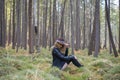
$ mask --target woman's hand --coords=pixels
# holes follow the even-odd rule
[[[70,44],[66,43],[64,44],[66,48],[69,48],[70,46]]]

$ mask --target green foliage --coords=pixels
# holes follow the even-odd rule
[[[75,54],[80,62],[80,63],[84,64],[84,67],[78,68],[71,64],[63,71],[62,71],[55,67],[51,67],[52,62],[52,58],[51,51],[49,51],[46,49],[41,49],[41,53],[37,54],[35,53],[31,55],[26,53],[25,51],[20,50],[21,53],[16,53],[14,52],[16,51],[7,49],[0,48],[0,80],[89,80],[119,80],[120,78],[120,67],[119,60],[120,62],[120,57],[116,58],[113,56],[109,55],[107,51],[102,51],[97,59],[92,56],[88,56],[87,54],[87,50],[79,51],[79,52]]]
[[[107,80],[119,80],[120,78],[120,64],[116,66],[109,70],[108,73],[104,75],[104,79]]]

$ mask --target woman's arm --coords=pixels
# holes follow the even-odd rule
[[[62,53],[58,50],[56,49],[57,48],[53,49],[53,55],[55,55],[56,56],[62,60],[68,61],[69,60],[73,58],[73,56],[66,56],[62,55]]]
[[[68,56],[68,48],[66,48],[65,55],[66,56]]]

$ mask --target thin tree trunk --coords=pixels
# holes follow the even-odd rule
[[[72,53],[74,56],[74,32],[73,19],[73,0],[70,0],[71,13],[71,39],[72,49]]]
[[[111,42],[114,53],[114,56],[117,57],[118,56],[115,45],[113,39],[112,31],[111,31],[110,18],[110,14],[108,10],[108,8],[109,8],[107,4],[107,0],[105,0],[106,10],[106,15],[108,26],[109,33],[110,41]]]
[[[51,29],[52,31],[51,27],[52,29],[51,24],[51,17],[52,19],[51,14],[51,2],[52,4],[51,0],[50,0],[49,9],[49,24],[48,29],[49,35],[48,33],[49,40],[48,38],[49,45],[48,43],[49,47],[49,50],[52,45],[52,39],[51,41],[52,36],[52,32]]]
[[[111,55],[112,53],[112,45],[110,41],[110,35],[109,38],[109,51]],[[110,0],[108,0],[108,11],[110,15]],[[109,21],[110,21],[110,20],[109,19]]]
[[[88,55],[92,55],[92,54],[94,43],[95,38],[94,40],[95,37],[95,26],[93,24],[93,28],[91,38],[89,44],[88,51]],[[95,20],[94,19],[94,21],[95,21]]]
[[[39,20],[40,22],[39,18],[40,16],[39,17],[40,11],[40,7],[39,9],[40,5],[40,0],[37,0],[37,28],[36,41],[36,47],[37,53],[40,53],[40,44],[39,46],[40,42],[40,35],[39,37],[40,33],[40,31],[39,28],[40,30],[39,25]]]
[[[25,24],[24,31],[25,29],[24,41],[25,42],[24,45],[24,49],[27,49],[27,44],[28,40],[27,42],[27,38],[28,32],[27,34],[28,29],[27,31],[28,27],[28,22],[29,24],[28,19],[28,6],[27,8],[28,5],[27,0],[25,0]]]
[[[43,8],[43,47],[45,47],[46,49],[47,43],[46,30],[47,24],[47,14],[48,2],[47,0],[44,0],[43,3],[45,6]]]
[[[12,49],[15,49],[16,43],[16,35],[15,32],[16,34],[16,29],[15,24],[16,26],[15,19],[16,21],[15,15],[16,17],[15,12],[15,5],[16,1],[15,3],[16,0],[13,0],[13,16],[12,14],[13,18],[13,22],[12,20],[13,24],[13,28],[12,35]]]
[[[104,47],[106,50],[107,46],[107,25],[108,27],[106,18],[105,16],[105,37],[103,49]],[[105,13],[105,15],[106,15],[106,14]]]
[[[21,39],[20,40],[21,34],[21,30],[20,26],[21,22],[20,24],[21,20],[21,17],[20,19],[21,15],[20,16],[21,12],[20,10],[22,9],[20,9],[21,5],[20,6],[21,2],[20,1],[22,0],[17,0],[16,4],[16,8],[17,20],[17,33],[16,31],[17,35],[16,37],[17,39],[17,47],[16,52],[18,52],[18,48],[20,47],[20,43]]]
[[[78,0],[76,0],[76,50],[80,49],[81,43],[81,34],[80,21],[80,1]]]
[[[11,38],[12,40],[11,36],[11,32],[12,28],[11,29],[12,23],[12,6],[10,6],[10,15],[9,24],[8,37],[8,47],[11,43]]]
[[[28,11],[27,6],[27,0],[22,0],[22,47],[24,47],[24,49],[27,49],[27,25],[28,27],[27,22],[28,24],[27,19],[28,18],[27,11]]]
[[[5,22],[6,24],[5,15],[5,0],[1,0],[0,3],[0,10],[1,8],[0,12],[1,10],[0,17],[0,45],[1,47],[5,47],[6,43],[6,27]]]
[[[118,51],[120,54],[120,0],[119,1],[119,44]]]
[[[0,16],[0,46],[2,46],[2,0],[0,2],[0,13],[1,11]]]
[[[92,55],[92,51],[94,51],[95,47],[95,36],[96,32],[95,23],[96,20],[95,15],[95,11],[94,14],[94,19],[93,24],[93,28],[90,40],[88,48],[88,55]],[[95,6],[96,6],[96,5],[95,4]]]
[[[53,26],[52,30],[53,40],[53,45],[54,43],[55,42],[57,33],[55,32],[57,31],[56,26],[57,28],[56,23],[57,25],[56,18],[56,0],[54,0],[53,3]]]
[[[34,52],[34,48],[33,37],[33,29],[34,31],[32,24],[32,0],[29,0],[29,52],[30,54]]]
[[[87,47],[89,48],[90,39],[92,34],[91,30],[92,28],[92,4],[90,4],[90,19],[89,30],[88,37],[89,41],[88,42],[88,46]]]
[[[84,0],[84,21],[83,34],[83,45],[82,49],[86,48],[85,47],[85,38],[86,34],[85,36],[86,31],[85,33],[86,29],[86,25],[85,20],[86,22],[85,18],[86,20],[85,14],[85,10],[86,0]]]
[[[65,9],[66,1],[68,0],[64,0],[64,4],[62,8],[61,15],[61,19],[59,28],[59,32],[60,34],[60,30],[61,32],[60,37],[65,38],[64,31],[64,17]],[[59,33],[58,35],[59,37]]]
[[[100,10],[99,12],[100,4],[100,0],[96,0],[95,14],[95,25],[96,29],[95,27],[96,31],[96,32],[95,36],[96,34],[95,39],[95,50],[94,57],[98,57],[99,50],[100,42],[99,44],[100,40],[100,36],[99,38],[100,34],[100,30],[99,32],[100,28]]]

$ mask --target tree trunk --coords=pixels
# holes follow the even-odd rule
[[[120,54],[120,0],[119,1],[119,44],[118,51]]]
[[[107,46],[107,28],[108,24],[107,26],[106,14],[105,15],[105,37],[103,49],[105,48],[106,50]]]
[[[100,34],[100,30],[99,32],[100,28],[100,10],[99,12],[100,6],[100,0],[96,0],[95,14],[95,27],[96,31],[95,29],[96,33],[95,36],[96,34],[95,39],[95,50],[94,57],[98,57],[99,49],[100,45],[99,41],[100,43],[100,36],[99,38]]]
[[[22,0],[22,48],[23,46],[26,51],[27,47],[27,30],[28,22],[27,19],[28,21],[27,17],[28,19],[27,10],[28,12],[27,5],[27,0]]]
[[[34,42],[33,34],[34,30],[32,24],[32,0],[29,0],[29,52],[30,54],[34,52],[34,45],[33,40]]]
[[[15,19],[16,21],[15,15],[16,17],[15,12],[15,5],[16,1],[15,3],[16,0],[13,0],[13,16],[12,14],[13,18],[13,22],[12,20],[13,24],[13,28],[12,35],[12,49],[15,49],[16,43],[16,33],[15,35],[16,31],[16,29],[15,25],[16,27]]]
[[[8,37],[8,47],[11,43],[11,41],[12,37],[11,39],[12,33],[11,34],[12,26],[11,28],[12,24],[12,6],[10,6],[10,15],[9,24]]]
[[[44,0],[43,3],[45,6],[43,8],[43,47],[46,48],[47,44],[46,29],[47,27],[47,14],[48,2],[47,0]]]
[[[36,42],[35,40],[36,44],[36,47],[37,53],[40,53],[40,35],[39,37],[40,33],[39,22],[40,20],[39,19],[40,15],[39,17],[40,11],[40,7],[39,9],[40,5],[40,0],[37,0],[37,28],[36,26],[37,30],[36,37]]]
[[[114,53],[114,56],[117,57],[118,56],[115,45],[113,39],[112,31],[111,31],[110,18],[110,14],[108,10],[109,8],[107,4],[107,0],[105,0],[106,11],[105,9],[106,13],[106,15],[108,26],[109,33],[110,41],[111,42]]]
[[[86,48],[85,47],[85,38],[86,34],[85,36],[86,31],[85,33],[86,29],[86,25],[85,20],[86,22],[85,18],[86,20],[85,14],[85,10],[86,0],[84,0],[84,21],[83,34],[83,45],[82,49]]]
[[[66,2],[67,0],[64,0],[64,4],[61,11],[61,20],[60,20],[59,33],[58,33],[58,36],[59,36],[59,33],[60,33],[60,36],[61,38],[65,38],[65,35],[64,35],[64,12],[65,12],[65,5],[66,5]],[[61,31],[61,32],[60,32]]]
[[[81,34],[80,21],[80,0],[76,0],[76,50],[80,49],[81,43]]]
[[[88,55],[92,55],[92,53],[94,45],[95,39],[95,27],[93,23],[93,28],[91,38],[89,44],[88,51]],[[95,21],[95,20],[94,19],[94,21]]]
[[[18,49],[20,46],[21,37],[20,39],[21,35],[21,27],[20,29],[21,25],[20,27],[21,23],[20,24],[21,20],[21,14],[20,16],[21,12],[20,10],[22,9],[20,9],[21,5],[21,1],[20,3],[21,0],[17,0],[16,5],[16,9],[17,21],[17,33],[16,31],[17,37],[16,35],[17,43],[17,47],[16,52],[18,52]]]
[[[48,37],[49,48],[49,50],[52,45],[52,38],[51,40],[52,36],[52,32],[51,21],[51,17],[52,19],[51,14],[51,4],[52,4],[51,0],[50,0],[49,9],[49,21],[48,32],[48,34],[49,32]]]
[[[74,32],[73,19],[73,15],[74,17],[73,12],[73,0],[70,0],[71,13],[71,39],[72,49],[72,53],[74,56]]]
[[[1,0],[0,3],[0,45],[1,47],[5,47],[6,43],[6,27],[5,22],[6,24],[5,15],[5,0]]]
[[[94,19],[93,24],[93,28],[90,40],[88,48],[88,55],[92,55],[92,51],[94,51],[95,47],[95,37],[96,31],[95,22],[96,20],[95,15],[95,11],[94,14]],[[95,4],[95,6],[96,6],[96,5]]]
[[[111,55],[112,53],[112,45],[110,41],[110,35],[109,38],[109,51]],[[108,0],[108,11],[110,15],[110,0]],[[109,21],[111,22],[110,19]]]
[[[57,25],[56,18],[56,0],[54,0],[53,3],[53,26],[52,30],[53,40],[53,45],[57,37],[57,35],[56,30],[57,32],[56,26],[57,28],[56,23]]]
[[[1,0],[0,3],[0,46],[2,46],[2,9],[3,5],[2,7],[2,1],[4,0]]]

